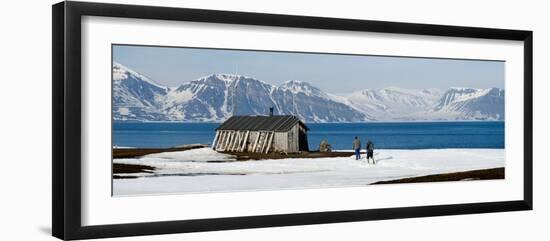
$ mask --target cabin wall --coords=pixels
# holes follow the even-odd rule
[[[222,130],[224,131],[216,131],[216,141],[211,144],[213,144],[212,148],[219,151],[240,151],[242,147],[242,143],[246,137],[247,142],[250,142],[250,135],[247,139],[246,135],[247,131]],[[247,152],[247,149],[243,150]]]
[[[307,136],[305,128],[298,124],[291,128],[288,132],[274,132],[273,142],[271,144],[269,152],[276,152],[295,153],[301,151],[308,151],[307,142]],[[245,152],[253,150],[256,143],[256,140],[261,133],[258,131],[250,131],[248,136],[247,141],[246,149],[242,150]],[[224,131],[217,131],[218,137],[218,141],[224,143],[220,146],[220,150],[228,150],[226,145],[228,134],[232,133],[236,133],[237,131],[226,130]],[[234,149],[233,147],[232,151],[241,151]],[[238,131],[242,133],[247,131]]]
[[[250,131],[250,133],[247,142],[247,149],[244,151],[252,150],[254,146],[256,140],[259,134],[259,132],[255,131]]]
[[[299,125],[296,125],[289,130],[291,131],[288,131],[288,136],[287,140],[288,146],[288,151],[286,151],[290,153],[294,152],[298,152],[299,150]]]
[[[275,135],[273,141],[273,145],[272,150],[276,152],[287,152],[288,144],[288,136],[287,132],[275,132]]]

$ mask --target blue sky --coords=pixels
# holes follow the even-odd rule
[[[462,87],[485,88],[493,87],[504,88],[504,62],[498,61],[461,60],[444,59],[346,55],[256,51],[163,47],[113,45],[113,60],[118,62],[166,86],[178,86],[182,83],[196,79],[203,76],[215,73],[226,73],[243,75],[255,78],[272,84],[278,85],[287,80],[299,80],[308,82],[328,93],[345,93],[368,88],[382,88],[392,86],[407,88],[436,88],[445,89],[451,87]]]

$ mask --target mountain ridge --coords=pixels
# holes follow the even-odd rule
[[[423,89],[407,89],[393,86],[380,89],[365,89],[342,95],[327,93],[305,81],[295,80],[288,80],[277,86],[251,77],[231,74],[211,74],[183,83],[176,87],[168,87],[160,85],[149,78],[116,62],[113,66],[113,118],[117,121],[171,121],[194,122],[221,122],[233,115],[267,115],[269,107],[273,107],[275,114],[285,115],[289,114],[297,116],[305,122],[323,123],[332,122],[399,121],[439,121],[462,120],[504,120],[504,90],[497,88],[480,89],[455,87],[443,90],[433,88]]]

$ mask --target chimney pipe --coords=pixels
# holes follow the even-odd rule
[[[274,108],[272,107],[270,107],[269,110],[269,116],[273,116],[273,112]]]

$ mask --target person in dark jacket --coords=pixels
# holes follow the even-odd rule
[[[353,149],[355,150],[355,154],[356,160],[357,160],[361,159],[360,152],[361,147],[361,143],[357,136],[355,136],[355,138],[353,142]]]
[[[368,140],[366,145],[367,153],[367,163],[370,163],[369,160],[371,157],[373,161],[373,164],[376,164],[375,160],[373,156],[374,149],[374,145],[372,141],[370,140]]]

